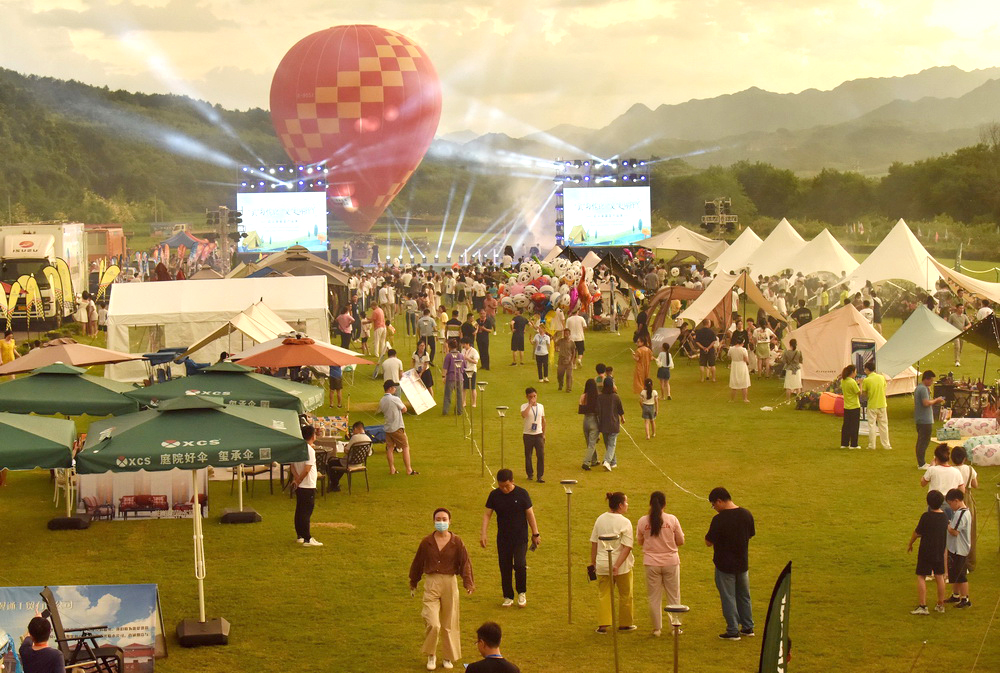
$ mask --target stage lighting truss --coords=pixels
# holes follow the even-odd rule
[[[728,232],[734,231],[738,224],[738,216],[732,212],[732,202],[730,197],[720,197],[710,201],[705,201],[704,206],[704,214],[701,219],[701,226],[705,231],[710,232],[714,231],[717,226]]]
[[[278,164],[274,165],[242,165],[238,171],[237,192],[268,192],[272,193],[326,191],[328,184],[327,179],[328,169],[321,165],[287,164]]]

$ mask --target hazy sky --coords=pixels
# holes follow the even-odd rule
[[[597,129],[637,103],[653,106],[730,93],[754,86],[777,92],[796,92],[808,88],[829,89],[850,78],[904,75],[937,65],[955,65],[967,70],[1000,65],[1000,2],[979,0],[835,0],[796,3],[785,0],[481,0],[474,2],[431,0],[0,0],[4,26],[0,66],[19,71],[138,91],[183,93],[234,108],[267,107],[271,75],[283,55],[299,38],[337,24],[372,23],[401,32],[420,44],[432,59],[444,84],[444,110],[439,134],[467,129],[522,135],[565,122]]]

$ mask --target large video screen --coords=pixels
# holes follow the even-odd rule
[[[248,236],[239,243],[239,251],[256,251],[265,252],[282,251],[293,245],[301,245],[311,250],[325,250],[327,245],[327,208],[325,191],[311,192],[269,193],[237,193],[237,209],[242,212],[243,225]]]
[[[618,246],[629,245],[651,236],[650,187],[598,187],[564,188],[563,193],[565,241],[567,245],[606,246]]]

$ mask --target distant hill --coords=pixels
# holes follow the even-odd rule
[[[817,172],[825,167],[883,174],[893,161],[911,161],[953,150],[977,142],[979,125],[1000,118],[1000,67],[967,72],[953,66],[933,68],[908,76],[851,80],[827,92],[811,89],[795,94],[770,93],[755,87],[740,92],[651,109],[638,103],[603,128],[591,131],[565,125],[518,139],[484,136],[469,142],[473,145],[495,147],[550,158],[571,155],[571,146],[604,158],[621,154],[681,157],[693,166],[724,165],[742,159],[759,160],[804,173]]]

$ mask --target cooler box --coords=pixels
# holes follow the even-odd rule
[[[839,415],[843,415],[843,396],[838,394],[827,392],[823,392],[820,397],[820,411],[823,413],[832,414],[836,413],[838,401],[840,409]]]

